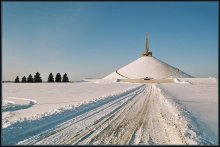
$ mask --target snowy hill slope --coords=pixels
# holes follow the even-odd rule
[[[141,57],[127,65],[119,69],[107,76],[102,79],[139,79],[147,77],[156,79],[175,78],[189,78],[193,77],[176,68],[154,57],[147,56],[143,56]]]

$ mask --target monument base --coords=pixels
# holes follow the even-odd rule
[[[152,56],[152,52],[146,52],[148,53],[143,53],[142,56]]]

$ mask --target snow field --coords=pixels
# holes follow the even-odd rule
[[[187,123],[184,118],[181,118],[177,109],[170,104],[161,94],[160,90],[154,85],[148,84],[150,85],[143,85],[119,95],[115,97],[111,97],[100,100],[93,104],[88,105],[89,108],[83,107],[78,115],[71,113],[71,117],[51,128],[37,133],[30,138],[30,136],[26,139],[17,143],[20,144],[36,144],[40,145],[57,144],[72,144],[76,145],[93,144],[97,145],[104,144],[121,144],[119,145],[128,144],[198,144],[195,140],[184,135],[186,130],[188,130]],[[11,141],[15,139],[7,139]],[[31,135],[31,132],[27,133]],[[19,134],[20,136],[25,134]]]
[[[32,90],[36,85],[26,87],[19,85],[7,85],[3,99],[3,107],[8,107],[8,111],[3,112],[3,123],[7,124],[3,130],[2,138],[3,144],[10,145],[18,144],[23,145],[88,145],[92,144],[97,145],[131,145],[138,144],[151,145],[155,144],[160,145],[172,145],[189,144],[210,145],[217,144],[218,133],[215,131],[218,130],[217,109],[218,96],[217,95],[217,80],[214,78],[181,78],[174,79],[175,83],[157,84],[139,84],[113,83],[108,80],[91,80],[88,82],[64,85],[63,84],[55,85],[55,90],[50,90],[51,85],[43,85],[38,89],[36,93]],[[27,108],[20,108],[14,110],[10,107],[16,104],[22,105],[29,104],[32,100],[32,106]],[[44,111],[41,113],[35,112],[36,108],[40,108]],[[64,103],[59,99],[62,94]],[[28,117],[20,117],[27,114],[30,113]],[[60,95],[57,89],[62,90]],[[21,91],[17,90],[20,88],[24,89]],[[22,98],[25,94],[27,98]],[[44,106],[51,107],[46,109]],[[40,91],[45,94],[39,94]]]
[[[92,108],[96,107],[103,104],[106,100],[107,101],[112,98],[117,98],[118,95],[122,95],[128,91],[130,91],[137,87],[139,85],[135,85],[127,84],[126,89],[118,91],[116,90],[115,94],[111,93],[110,95],[93,99],[89,101],[78,103],[74,105],[65,107],[62,107],[58,109],[53,110],[49,112],[45,112],[41,114],[37,114],[31,117],[21,118],[17,120],[12,121],[7,123],[11,125],[8,125],[3,129],[3,143],[6,144],[15,144],[19,141],[32,136],[43,131],[55,126],[73,117],[85,112]],[[7,120],[6,116],[4,120]],[[8,114],[15,113],[13,112],[12,112]],[[31,110],[33,111],[33,107]],[[119,85],[122,86],[124,85]]]
[[[29,83],[4,83],[3,86],[3,108],[2,106],[3,112],[3,129],[10,125],[17,122],[21,122],[24,120],[34,120],[51,115],[54,113],[59,113],[65,110],[71,109],[75,107],[79,107],[80,105],[84,104],[104,98],[108,96],[114,95],[125,91],[138,85],[139,84],[132,84],[110,83],[104,83],[84,82],[79,83],[39,83],[35,84]],[[33,104],[32,105],[33,101],[37,101],[37,104]],[[13,105],[9,103],[12,101]]]

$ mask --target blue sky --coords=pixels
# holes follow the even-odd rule
[[[118,68],[124,66],[140,57],[145,45],[145,35],[148,31],[150,49],[155,57],[173,66],[178,68],[191,75],[197,77],[218,77],[218,2],[3,2],[3,21],[2,26],[3,32],[2,37],[3,47],[2,52],[3,60],[3,80],[14,80],[17,75],[21,78],[23,76],[34,75],[37,71],[41,73],[43,80],[46,81],[48,76],[51,71],[54,75],[59,71],[62,75],[66,72],[71,80],[79,80],[83,78],[101,78],[109,74]]]

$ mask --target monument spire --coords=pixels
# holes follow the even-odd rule
[[[150,50],[149,49],[148,36],[148,35],[147,31],[146,34],[146,42],[145,51],[146,53]]]
[[[149,46],[148,37],[148,33],[146,31],[146,45],[143,53],[142,56],[152,56],[152,52],[149,52]]]

